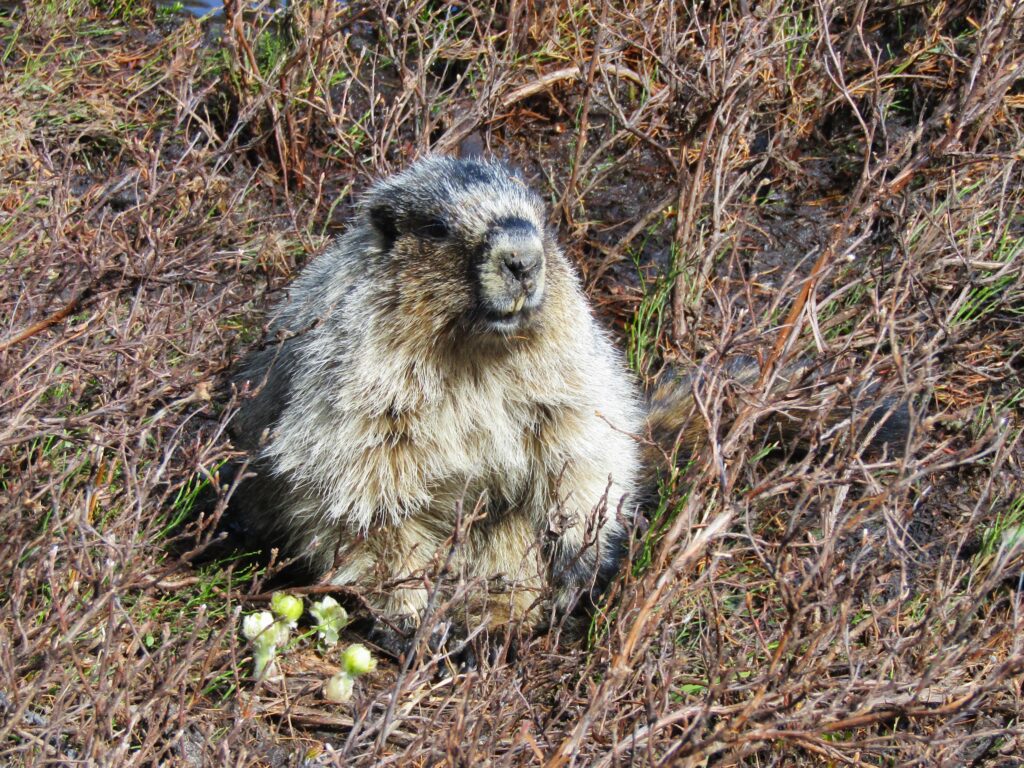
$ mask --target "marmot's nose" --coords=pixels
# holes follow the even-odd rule
[[[527,293],[531,293],[535,288],[537,275],[543,265],[544,251],[540,237],[533,227],[517,227],[498,230],[492,241],[492,258],[505,269],[510,277],[519,282]]]
[[[528,244],[518,247],[513,251],[501,253],[501,257],[504,265],[513,276],[521,282],[525,284],[532,280],[539,268],[542,260],[543,253],[538,241],[535,248],[533,244]]]

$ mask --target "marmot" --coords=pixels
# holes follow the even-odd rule
[[[235,379],[244,396],[230,429],[237,446],[251,453],[253,476],[241,484],[230,504],[245,526],[337,584],[357,586],[384,615],[412,626],[426,606],[429,576],[445,561],[447,574],[487,585],[472,613],[495,625],[517,616],[536,626],[548,606],[563,612],[602,589],[623,558],[626,531],[639,503],[646,413],[637,383],[593,313],[576,274],[547,226],[543,201],[501,162],[432,156],[370,188],[349,230],[299,275],[271,320],[268,344],[248,355]],[[680,409],[655,401],[659,419]],[[458,523],[475,517],[459,542]],[[553,593],[551,604],[538,598]]]

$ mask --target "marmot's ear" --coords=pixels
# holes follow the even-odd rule
[[[479,131],[474,131],[464,137],[458,146],[456,156],[462,159],[484,159],[486,148],[483,136]]]
[[[368,212],[371,223],[382,239],[384,249],[389,250],[397,237],[398,231],[395,211],[384,201],[377,201],[370,206]]]

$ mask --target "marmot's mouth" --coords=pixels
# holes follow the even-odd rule
[[[484,308],[480,315],[484,328],[488,331],[506,334],[514,332],[530,325],[540,304],[539,297],[528,297],[523,293],[514,302],[508,311],[503,312],[491,307]]]

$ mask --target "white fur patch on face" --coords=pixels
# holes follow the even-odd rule
[[[460,211],[459,222],[465,233],[472,239],[484,239],[496,222],[510,218],[520,218],[534,225],[538,231],[544,230],[542,217],[536,207],[536,200],[526,188],[504,184],[502,185],[485,185],[455,188],[451,189],[452,205]]]

